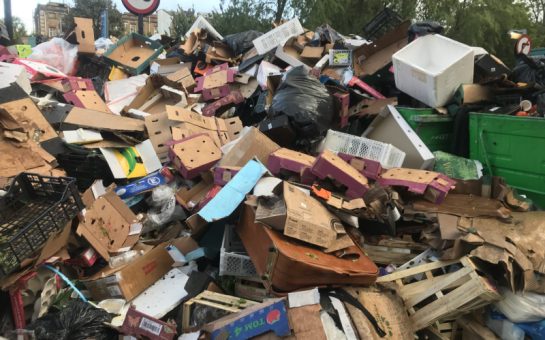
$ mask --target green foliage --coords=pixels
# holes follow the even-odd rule
[[[25,26],[21,19],[18,17],[13,17],[13,43],[18,44],[22,43],[22,38],[28,36],[28,34]]]
[[[219,33],[225,36],[231,34],[251,30],[255,30],[265,32],[271,28],[271,18],[267,16],[267,5],[265,2],[250,0],[234,0],[228,1],[222,0],[219,11],[215,10],[211,13],[209,20],[210,22]]]
[[[115,3],[111,0],[74,0],[74,4],[69,13],[65,18],[65,27],[71,27],[73,24],[73,18],[78,17],[91,18],[93,21],[93,28],[95,32],[95,36],[98,38],[101,26],[100,15],[104,9],[108,9],[109,34],[113,36],[119,37],[123,35],[123,31],[122,16]]]
[[[23,43],[22,38],[29,36],[28,35],[26,28],[26,27],[20,18],[16,16],[12,17],[13,27],[13,44],[19,44]],[[4,20],[0,18],[0,23],[4,25]]]
[[[183,37],[189,29],[196,19],[196,14],[194,8],[191,8],[185,11],[179,4],[177,9],[174,13],[172,17],[172,23],[170,29],[170,37],[175,38]]]

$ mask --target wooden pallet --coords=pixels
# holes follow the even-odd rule
[[[478,275],[475,266],[466,256],[458,260],[446,261],[438,261],[395,272],[379,278],[376,283],[393,282],[398,285],[398,291],[412,320],[416,330],[422,329],[431,325],[438,321],[453,320],[462,315],[491,303],[500,299],[500,295],[488,280]],[[424,273],[424,278],[414,282],[414,276]],[[458,270],[451,272],[454,267],[446,268],[452,265],[462,266]]]
[[[232,313],[238,312],[248,307],[258,304],[258,302],[227,295],[226,295],[206,290],[195,297],[184,303],[182,313],[182,330],[186,331],[191,328],[190,323],[192,311],[196,305],[203,305]]]

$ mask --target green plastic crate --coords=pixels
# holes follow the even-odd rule
[[[518,190],[520,194],[525,194],[539,206],[545,208],[545,118],[520,117],[479,113],[470,113],[470,158],[479,160],[491,175],[504,177],[508,184]]]
[[[451,116],[435,114],[433,109],[425,108],[421,109],[401,107],[395,107],[398,111],[431,151],[442,151],[449,152],[451,148],[451,144],[453,139],[453,120]]]
[[[133,75],[141,74],[150,64],[154,60],[162,53],[163,47],[160,42],[152,40],[142,35],[135,33],[130,33],[122,38],[114,45],[109,48],[104,54],[104,58],[112,64],[121,68]]]

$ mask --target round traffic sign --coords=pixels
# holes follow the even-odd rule
[[[530,38],[528,35],[524,34],[517,41],[515,47],[515,52],[518,56],[518,54],[523,54],[528,55],[531,49],[531,43],[532,43]]]
[[[122,0],[123,4],[128,11],[136,15],[142,15],[144,16],[152,14],[158,7],[160,3],[160,0]]]

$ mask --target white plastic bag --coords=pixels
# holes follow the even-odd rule
[[[65,40],[60,38],[54,38],[46,42],[40,44],[32,48],[32,52],[28,59],[39,61],[51,66],[59,70],[68,75],[74,75],[76,70],[76,64],[78,51],[78,47],[69,43]]]
[[[513,293],[508,289],[500,287],[500,292],[503,297],[503,299],[495,303],[495,305],[512,323],[535,322],[545,319],[545,295],[528,292],[522,293]]]
[[[107,38],[101,37],[95,41],[95,47],[97,50],[104,49],[102,50],[107,50],[114,44],[111,40]]]

